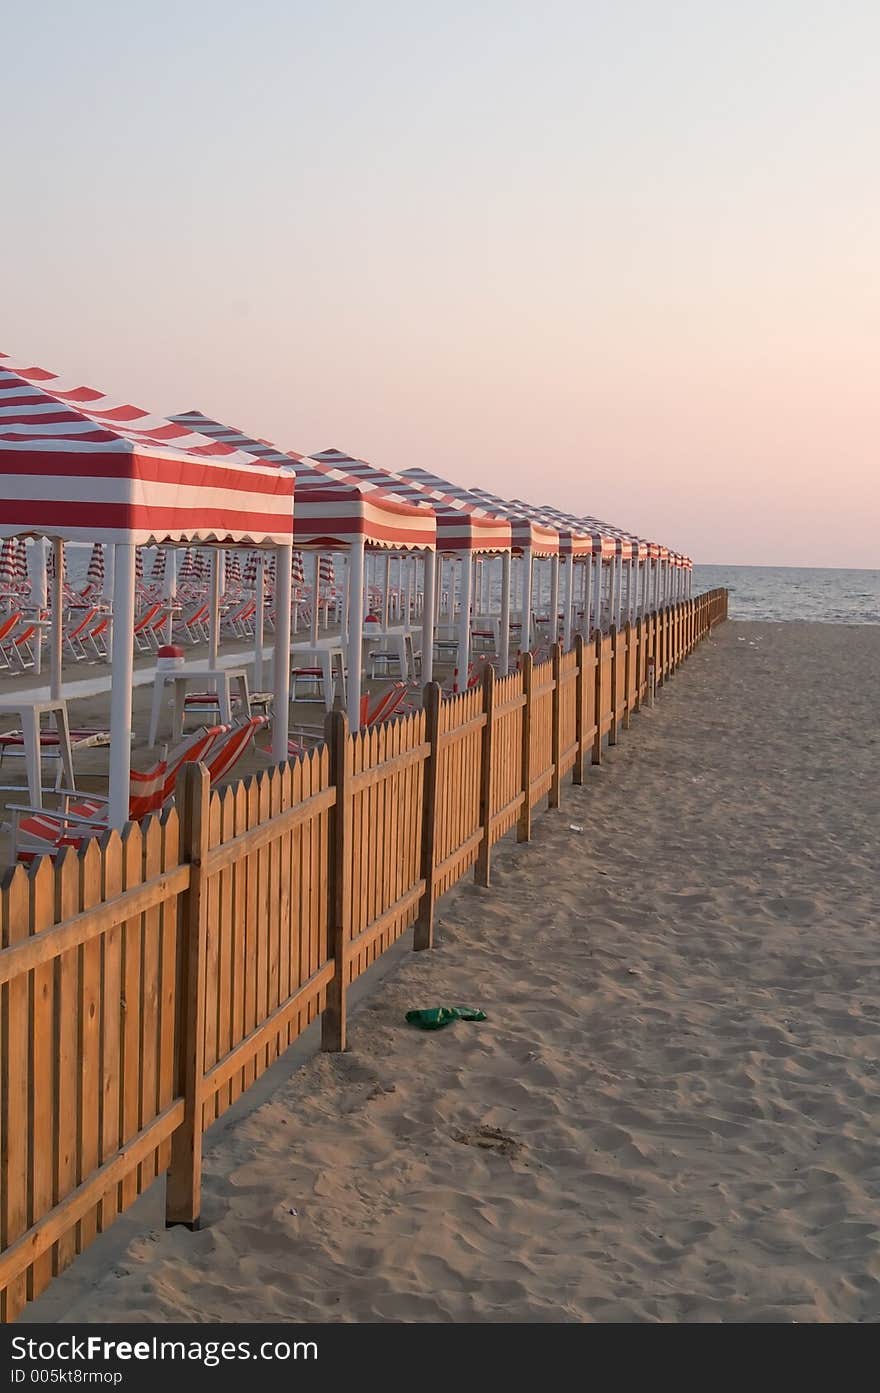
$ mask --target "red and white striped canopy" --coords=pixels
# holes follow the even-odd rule
[[[365,482],[386,493],[415,504],[429,504],[437,517],[437,548],[450,552],[466,551],[498,553],[512,549],[510,521],[493,516],[471,498],[455,497],[439,488],[429,486],[414,477],[415,471],[407,475],[397,475],[335,449],[328,449],[310,457],[318,462],[360,482]]]
[[[287,471],[128,404],[112,401],[99,392],[0,354],[0,536],[34,534],[80,541],[105,541],[141,544],[187,540],[266,543],[290,541],[293,527],[293,477]]]
[[[510,527],[511,547],[516,552],[529,548],[535,556],[550,556],[558,554],[560,547],[558,531],[550,525],[523,516],[512,509],[509,503],[481,490],[469,490],[422,469],[414,468],[402,472],[401,478],[442,493],[452,500],[457,500],[465,505],[476,506],[486,514],[506,521]]]
[[[247,436],[243,432],[212,420],[196,410],[173,416],[173,421],[227,446],[283,467],[295,474],[297,503],[293,532],[298,544],[326,549],[345,549],[356,537],[362,537],[368,546],[398,549],[434,549],[436,541],[436,518],[430,506],[417,507],[390,496],[366,480],[361,481],[322,462],[317,455],[308,459],[294,452],[283,454],[270,442]]]

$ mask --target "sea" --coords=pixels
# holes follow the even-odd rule
[[[720,586],[730,591],[729,616],[733,619],[779,622],[792,620],[853,625],[880,625],[880,570],[694,565],[694,594]]]

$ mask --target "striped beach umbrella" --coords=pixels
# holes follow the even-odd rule
[[[28,575],[26,543],[24,538],[16,538],[15,565],[15,579],[22,586],[26,586],[28,582]]]
[[[151,580],[155,582],[163,581],[165,577],[167,558],[167,549],[161,546],[156,553],[151,571]]]
[[[189,546],[185,551],[178,575],[178,579],[182,582],[187,582],[192,581],[195,577],[195,558],[193,549]]]
[[[50,546],[47,553],[47,574],[49,578],[55,579],[55,553],[54,546]],[[65,584],[68,580],[68,571],[67,550],[66,546],[63,542],[61,547],[62,563],[62,579]]]
[[[319,585],[326,587],[333,587],[335,584],[335,569],[332,555],[328,554],[321,554],[319,561]]]
[[[144,570],[143,547],[136,547],[135,552],[135,573],[137,581],[142,581],[144,577]]]
[[[208,579],[211,573],[211,564],[206,550],[201,548],[196,551],[194,566],[194,578],[203,581]]]
[[[233,586],[239,586],[242,580],[240,559],[236,551],[227,550],[225,558],[225,584],[226,588]]]
[[[243,573],[243,585],[249,588],[253,588],[256,583],[259,556],[259,552],[255,550],[251,550],[248,554],[246,560]]]
[[[0,552],[0,581],[9,584],[15,583],[16,575],[17,549],[17,538],[9,537],[4,540]]]
[[[303,554],[300,549],[294,548],[292,554],[291,576],[293,585],[302,586],[305,580],[304,561]]]
[[[97,541],[93,546],[87,570],[87,580],[98,586],[103,586],[105,573],[105,564],[103,544]]]

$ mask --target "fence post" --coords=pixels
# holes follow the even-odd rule
[[[561,694],[561,664],[562,648],[557,641],[552,648],[552,669],[553,684],[551,711],[551,757],[553,767],[550,788],[548,794],[548,808],[559,808],[561,797],[561,776],[560,772],[561,752],[561,716],[560,712]]]
[[[334,974],[327,987],[325,1008],[321,1020],[321,1049],[328,1052],[340,1052],[346,1050],[347,1014],[348,961],[352,905],[351,896],[352,796],[350,790],[352,763],[352,748],[347,717],[343,711],[333,710],[325,717],[325,737],[328,748],[330,780],[336,791],[336,800],[330,818],[328,884],[329,944],[334,965]]]
[[[619,718],[618,705],[618,631],[616,626],[612,625],[610,630],[611,640],[611,722],[608,740],[609,747],[618,743],[618,722]]]
[[[424,687],[423,706],[426,718],[425,740],[431,747],[424,765],[421,855],[421,877],[425,884],[414,929],[413,948],[417,950],[430,949],[433,945],[434,893],[434,871],[439,752],[439,732],[442,695],[439,684],[431,682]]]
[[[575,635],[576,675],[575,720],[575,732],[576,748],[575,761],[572,772],[572,784],[581,786],[583,781],[585,754],[583,734],[584,726],[584,700],[585,692],[584,653],[585,647],[583,635],[579,633]]]
[[[603,721],[602,696],[603,636],[601,630],[597,630],[594,641],[595,651],[594,688],[594,704],[595,732],[593,740],[592,759],[592,765],[600,765],[602,758],[602,725]]]
[[[531,744],[531,724],[532,708],[531,701],[533,661],[530,653],[526,652],[522,656],[522,681],[525,700],[522,710],[521,745],[522,752],[521,763],[521,777],[523,796],[523,802],[520,810],[517,827],[517,843],[531,840],[531,764],[530,760]]]
[[[624,681],[625,685],[625,704],[623,724],[625,730],[630,729],[631,719],[631,705],[634,704],[632,676],[633,678],[633,627],[628,621],[624,628],[625,642]]]
[[[491,800],[494,720],[495,674],[491,665],[487,663],[484,668],[482,685],[483,709],[486,721],[483,731],[481,750],[480,791],[480,825],[483,833],[475,866],[475,883],[488,887],[490,882],[492,798]]]
[[[171,1158],[166,1187],[166,1228],[178,1224],[197,1231],[200,1221],[202,1166],[202,1093],[204,1066],[207,919],[207,889],[204,868],[208,847],[209,774],[204,765],[188,764],[179,772],[174,790],[180,820],[182,860],[190,866],[190,880],[181,905],[181,948],[178,960],[178,999],[180,1003],[178,1046],[178,1088],[184,1099],[184,1118],[171,1138]]]

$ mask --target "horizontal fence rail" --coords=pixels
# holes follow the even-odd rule
[[[492,849],[507,832],[528,841],[535,807],[560,805],[565,777],[577,784],[699,642],[727,617],[727,592],[718,590],[642,618],[537,663],[525,654],[519,671],[499,679],[488,666],[481,686],[447,700],[436,685],[426,687],[422,710],[353,736],[341,712],[328,715],[325,745],[303,758],[212,793],[205,768],[188,766],[179,777],[174,808],[7,874],[0,885],[0,1318],[10,1322],[160,1176],[167,1173],[166,1222],[199,1226],[203,1133],[319,1018],[324,1050],[346,1048],[346,989],[413,924],[416,949],[432,946],[435,902],[472,867],[477,883],[490,886]]]

